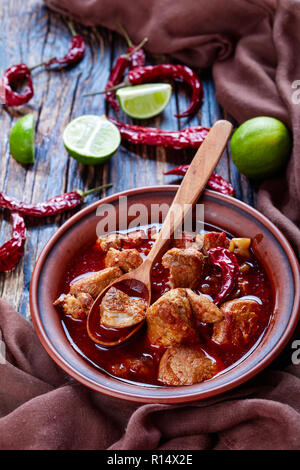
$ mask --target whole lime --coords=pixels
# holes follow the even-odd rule
[[[34,140],[35,136],[34,125],[34,118],[32,114],[27,114],[18,120],[13,127],[10,133],[9,140],[10,148],[10,152],[14,159],[23,164],[34,164]]]
[[[289,158],[292,147],[292,140],[290,132],[286,126],[280,120],[270,117],[262,116],[250,119],[246,121],[237,128],[232,137],[230,145],[231,149],[231,157],[240,172],[249,178],[260,179],[272,176],[284,168]]]

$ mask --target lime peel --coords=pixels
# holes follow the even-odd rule
[[[33,114],[27,114],[16,122],[12,128],[10,133],[9,140],[10,152],[14,159],[19,162],[23,164],[34,164],[34,141],[35,137],[34,118]]]
[[[249,178],[260,179],[270,177],[282,170],[286,166],[292,147],[292,141],[290,132],[284,123],[275,118],[265,116],[261,116],[247,120],[236,129],[232,137],[230,144],[232,160],[240,172]]]

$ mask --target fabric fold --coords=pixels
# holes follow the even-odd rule
[[[75,449],[143,450],[164,449],[172,450],[189,449],[299,449],[300,442],[300,366],[290,366],[281,371],[270,368],[246,384],[230,392],[210,399],[192,403],[174,405],[158,404],[137,404],[108,397],[88,389],[66,375],[49,357],[38,340],[30,323],[25,320],[4,301],[0,299],[0,327],[6,350],[4,363],[0,363],[0,449],[23,449],[70,450]]]

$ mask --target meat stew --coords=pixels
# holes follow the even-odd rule
[[[105,328],[113,335],[120,326],[135,324],[145,316],[146,321],[138,333],[123,344],[113,348],[106,348],[93,342],[88,335],[86,327],[87,314],[95,298],[108,285],[123,274],[139,266],[154,244],[155,232],[151,226],[142,230],[113,234],[98,238],[93,245],[84,248],[69,268],[59,297],[54,303],[60,311],[61,320],[73,347],[87,360],[102,371],[119,379],[154,386],[180,386],[201,382],[221,373],[245,356],[264,333],[273,311],[273,295],[271,286],[265,271],[251,249],[251,240],[234,238],[221,231],[211,230],[199,235],[185,234],[181,240],[173,240],[170,247],[156,263],[152,271],[151,288],[151,305],[147,310],[138,302],[129,308],[126,294],[118,293],[118,305],[112,305],[108,296],[103,314]],[[210,261],[209,252],[219,248],[224,249],[236,258],[238,268],[232,287],[226,294],[226,299],[219,305],[214,302],[222,288],[224,280],[222,270]]]

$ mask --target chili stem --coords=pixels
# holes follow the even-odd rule
[[[131,84],[128,82],[124,81],[119,84],[105,90],[95,92],[87,93],[89,94],[84,94],[83,97],[99,95],[97,94],[104,94],[113,91],[115,91],[126,86],[128,86]]]
[[[44,65],[54,59],[56,59],[56,57],[51,57],[49,60],[45,61],[30,67],[27,68],[31,71],[39,67]]]
[[[105,189],[109,188],[113,186],[113,184],[109,183],[110,184],[105,184],[89,190],[85,191],[77,190],[77,192],[79,192],[82,197],[83,198],[84,198],[88,195],[97,191],[102,190],[100,189]]]
[[[94,96],[100,94],[104,94],[113,91],[117,90],[126,86],[128,86],[131,84],[125,80],[119,84],[113,87],[109,88],[105,90],[93,92],[87,94],[81,95],[84,97],[90,96]],[[144,44],[148,41],[148,38],[146,36],[131,52],[123,56],[128,59],[137,51],[142,48]]]
[[[121,30],[126,41],[128,45],[128,47],[132,47],[133,45],[133,44],[126,30],[122,24],[119,24]]]
[[[135,53],[143,47],[144,45],[148,40],[148,39],[146,36],[133,50],[125,55],[126,58],[128,59]]]
[[[77,35],[76,31],[72,22],[70,21],[68,21],[67,24],[71,32],[72,36],[73,36]]]

